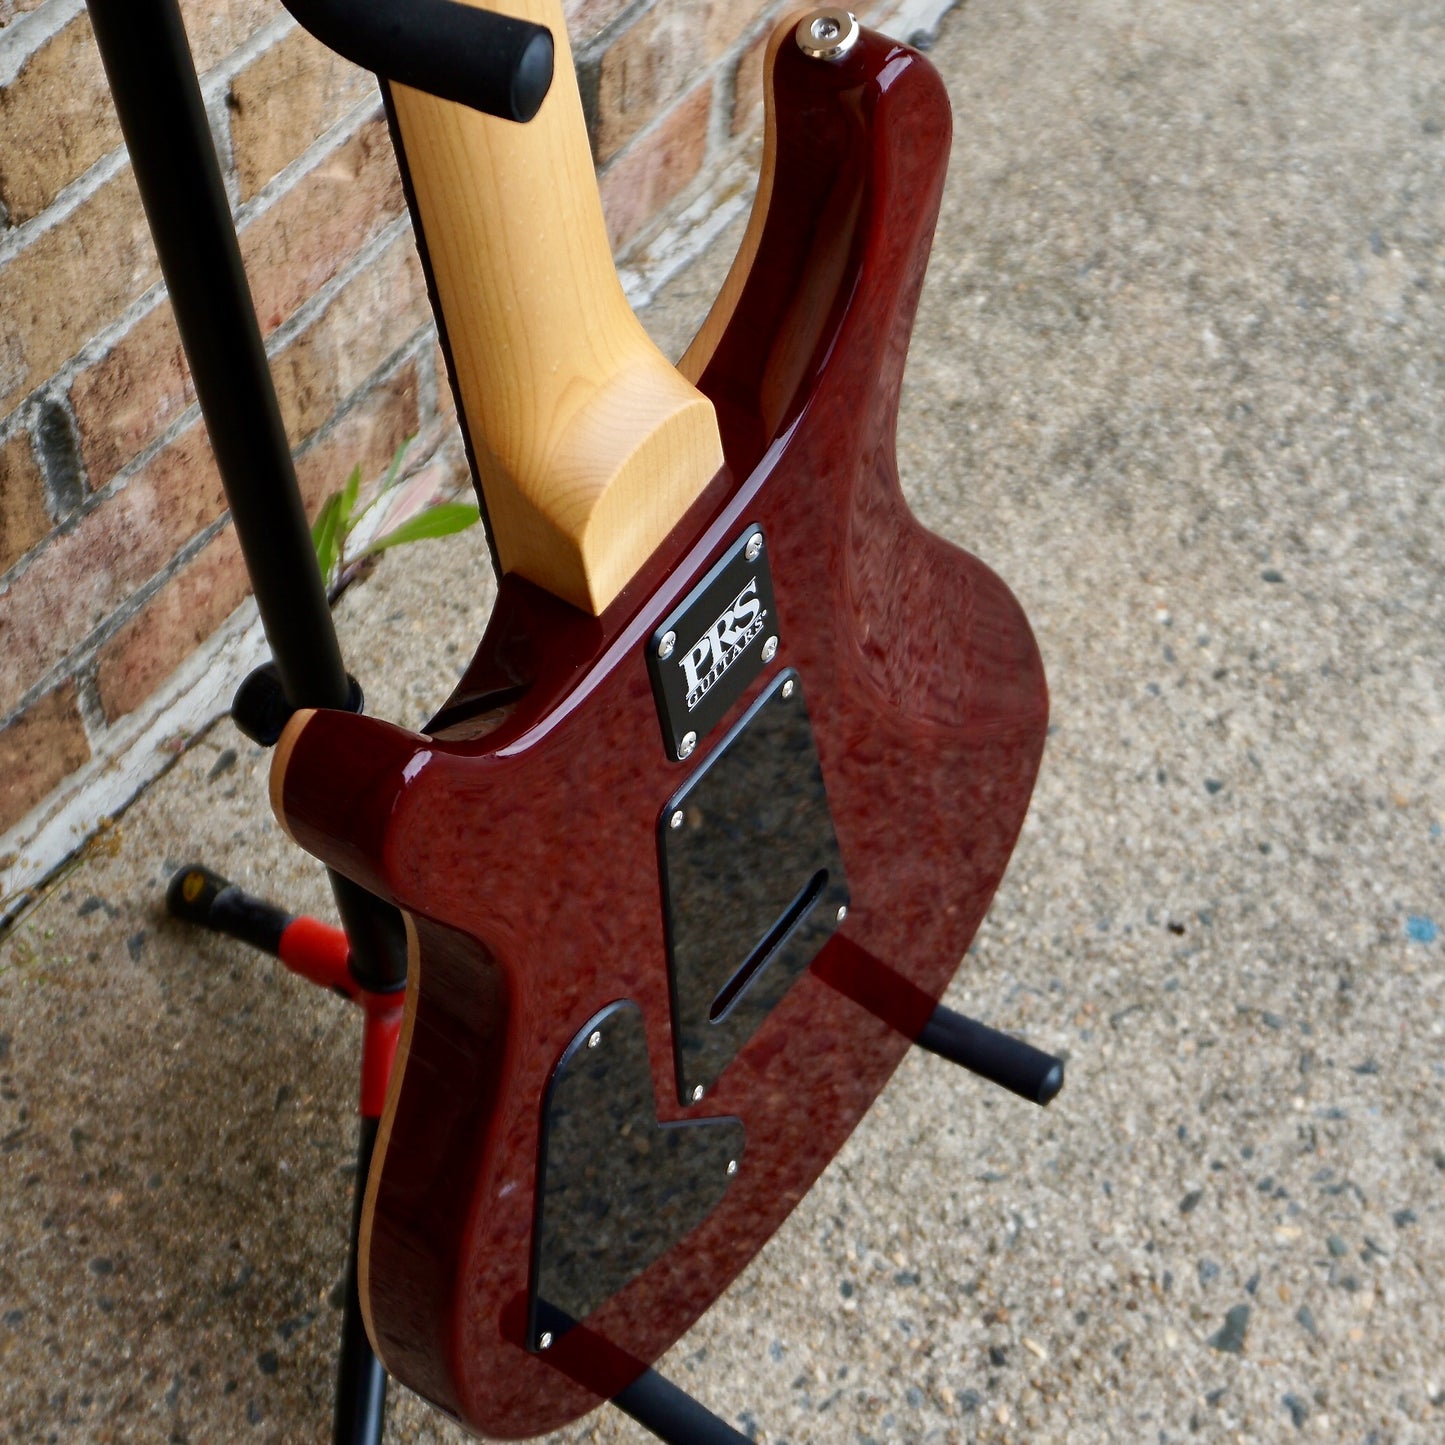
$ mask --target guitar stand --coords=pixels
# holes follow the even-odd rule
[[[376,994],[358,986],[349,968],[350,947],[344,930],[310,917],[290,915],[275,905],[249,894],[203,865],[193,864],[176,871],[167,889],[167,907],[173,917],[244,942],[279,959],[292,973],[358,1003],[364,1018],[360,1089],[361,1132],[338,1381],[335,1445],[370,1445],[380,1439],[386,1378],[371,1352],[362,1321],[356,1274],[356,1244],[364,1189],[401,1024],[402,1007],[396,992]],[[1063,1086],[1063,1061],[940,1005],[914,1042],[920,1047],[960,1065],[1030,1101],[1046,1106]],[[650,1368],[611,1402],[669,1445],[735,1445],[748,1439]]]
[[[233,714],[244,731],[261,743],[274,743],[287,717],[303,707],[361,711],[361,689],[344,671],[189,46],[175,0],[88,0],[90,15],[273,660],[244,683]],[[359,1151],[333,1437],[334,1445],[377,1445],[381,1438],[387,1378],[365,1334],[357,1285],[357,1249],[362,1200],[400,1030],[407,965],[404,930],[398,911],[334,872],[330,876],[342,927],[287,914],[198,865],[180,870],[166,897],[173,915],[259,947],[308,980],[353,1000],[363,1012]],[[340,54],[388,78],[520,123],[534,116],[550,86],[554,50],[547,30],[451,0],[410,0],[404,10],[351,0],[284,0],[299,22]],[[910,1034],[919,1045],[1043,1105],[1062,1087],[1062,1062],[940,1006]],[[671,1445],[740,1445],[745,1436],[649,1368],[612,1402]]]
[[[359,1005],[364,1013],[360,1089],[361,1132],[346,1287],[333,1441],[340,1445],[373,1445],[380,1440],[384,1414],[386,1375],[377,1364],[365,1333],[357,1284],[356,1246],[365,1185],[403,1018],[399,993],[372,993],[357,985],[349,967],[350,947],[344,930],[311,917],[289,915],[283,909],[249,894],[203,865],[193,864],[176,871],[167,889],[166,906],[173,917],[244,942],[279,959],[290,971]],[[748,1439],[650,1368],[611,1402],[669,1445],[738,1445]]]

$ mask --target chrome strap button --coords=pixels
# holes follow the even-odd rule
[[[825,8],[811,12],[800,21],[795,32],[796,43],[808,58],[836,62],[849,54],[860,38],[861,28],[857,19],[850,11],[838,8]]]

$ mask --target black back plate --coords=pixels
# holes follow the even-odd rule
[[[612,1004],[587,1023],[565,1050],[551,1078],[544,1103],[528,1326],[528,1347],[539,1349],[615,1295],[707,1217],[723,1196],[742,1159],[745,1129],[734,1116],[658,1124],[643,1018],[637,1005],[625,1001]]]
[[[660,817],[659,831],[679,1095],[687,1103],[704,1094],[837,929],[849,894],[800,680],[790,669],[760,696],[701,769],[674,796]]]

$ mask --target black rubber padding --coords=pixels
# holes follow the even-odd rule
[[[1064,1061],[1019,1040],[940,1005],[914,1042],[920,1047],[961,1066],[1031,1102],[1045,1107],[1063,1089]]]
[[[222,876],[200,864],[191,864],[179,870],[171,879],[166,896],[167,909],[173,917],[245,942],[274,956],[279,955],[281,937],[295,918],[278,907],[248,894]]]
[[[276,663],[267,663],[254,670],[240,685],[232,704],[231,717],[239,731],[258,745],[270,748],[277,743],[287,723],[297,709],[288,698]],[[364,697],[359,681],[347,674],[349,692],[345,710],[358,714],[364,711]]]
[[[527,122],[535,116],[550,89],[556,52],[551,33],[544,27],[452,0],[410,0],[404,5],[384,5],[372,0],[282,0],[299,24],[341,56],[387,79],[510,121]]]

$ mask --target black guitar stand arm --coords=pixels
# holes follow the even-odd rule
[[[381,4],[378,0],[281,0],[299,24],[336,53],[390,81],[403,84],[505,119],[526,123],[535,116],[551,84],[555,52],[552,36],[544,27],[451,0],[409,0],[405,6]]]

